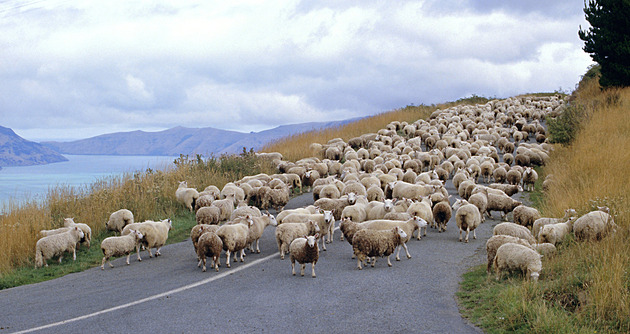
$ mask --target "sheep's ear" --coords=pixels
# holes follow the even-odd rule
[[[318,239],[319,237],[319,233],[316,233],[314,236],[315,239]]]

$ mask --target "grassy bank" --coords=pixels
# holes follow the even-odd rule
[[[597,242],[577,242],[571,236],[559,245],[556,256],[543,259],[543,270],[538,283],[527,283],[516,275],[498,283],[491,277],[487,277],[483,268],[475,268],[465,276],[459,294],[465,315],[491,333],[517,332],[524,333],[630,333],[630,246],[628,242],[630,221],[630,175],[627,170],[630,160],[630,88],[601,91],[596,80],[585,80],[574,94],[572,118],[559,125],[573,135],[556,148],[543,172],[553,175],[553,182],[547,192],[541,194],[539,208],[544,216],[560,217],[566,208],[575,208],[581,215],[601,205],[608,205],[620,229],[616,235]]]

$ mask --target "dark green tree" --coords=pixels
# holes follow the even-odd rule
[[[592,59],[601,66],[601,73],[600,84],[603,88],[608,87],[621,87],[630,86],[630,0],[590,0],[584,4],[585,19],[590,23],[591,27],[584,31],[580,25],[579,36],[585,43],[583,50],[591,55]]]

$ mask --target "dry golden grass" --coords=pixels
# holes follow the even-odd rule
[[[561,254],[544,264],[549,268],[547,275],[557,281],[557,287],[565,287],[579,317],[593,324],[626,332],[630,332],[630,246],[628,242],[630,222],[630,123],[630,88],[600,91],[595,79],[590,84],[582,85],[574,103],[585,107],[588,118],[571,146],[558,148],[552,156],[551,162],[545,169],[545,173],[553,175],[554,182],[544,198],[543,216],[561,216],[564,209],[575,208],[582,214],[604,205],[609,207],[620,230],[616,235],[597,242],[587,243],[567,242]]]

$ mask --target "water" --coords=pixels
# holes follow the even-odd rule
[[[149,168],[156,170],[161,170],[171,165],[176,157],[162,156],[116,156],[94,155],[64,155],[69,161],[44,165],[20,167],[3,167],[0,171],[0,204],[5,203],[10,199],[20,201],[28,199],[42,200],[48,192],[49,188],[56,186],[79,186],[88,185],[106,177],[117,176],[138,171],[143,171]]]

